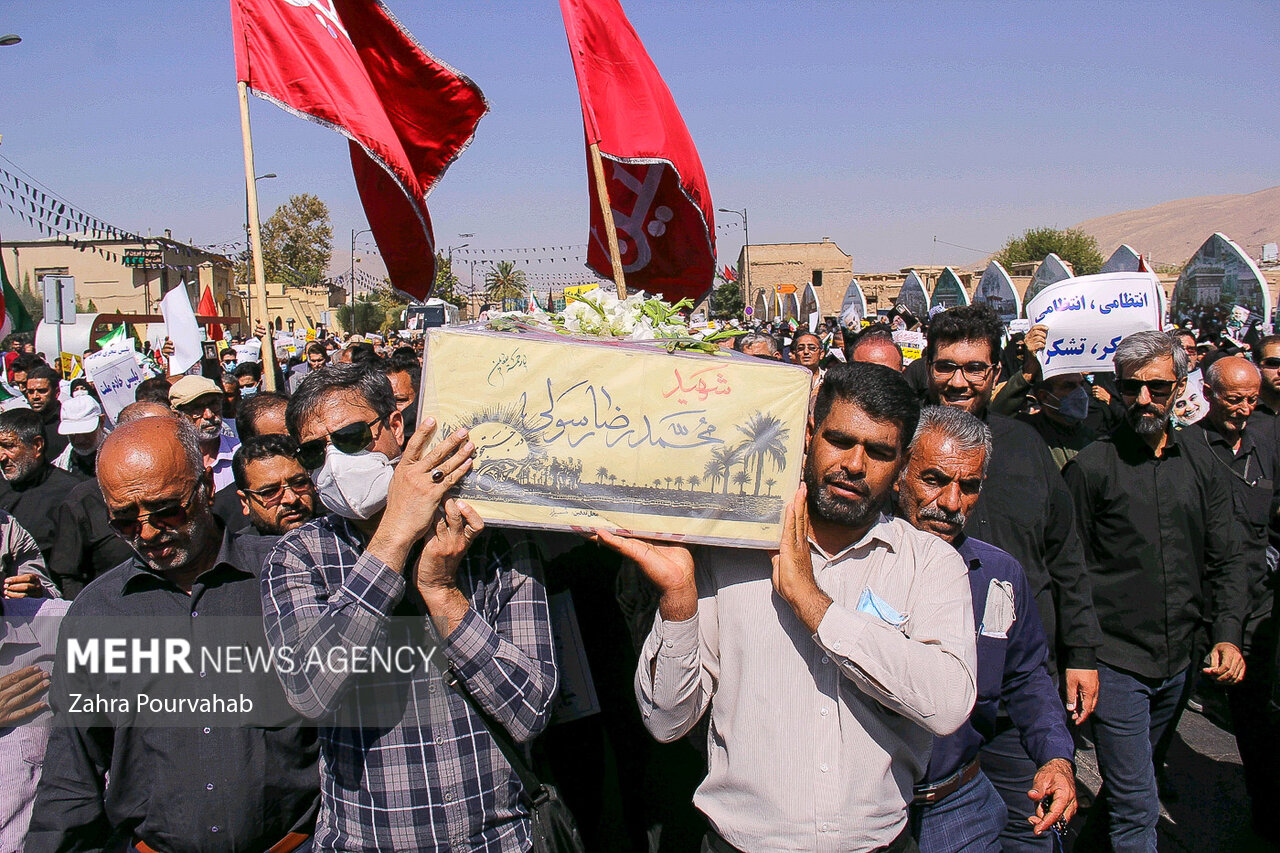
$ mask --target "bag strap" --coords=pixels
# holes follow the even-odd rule
[[[502,753],[520,780],[523,788],[523,796],[530,811],[548,798],[545,787],[525,761],[521,751],[503,725],[485,710],[452,668],[445,670],[445,682],[453,688],[482,720]]]

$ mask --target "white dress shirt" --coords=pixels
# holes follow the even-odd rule
[[[840,552],[829,556],[811,541],[815,580],[833,602],[813,635],[772,588],[770,554],[765,551],[708,549],[697,552],[698,614],[683,622],[663,622],[659,613],[645,643],[636,675],[636,692],[647,729],[662,742],[687,734],[710,704],[709,771],[693,800],[724,839],[748,853],[807,851],[839,853],[874,850],[893,841],[905,827],[913,784],[924,776],[933,736],[950,734],[966,720],[975,702],[976,653],[971,598],[965,566],[957,552],[939,539],[883,514],[864,537]],[[858,609],[866,589],[906,618],[900,628]]]

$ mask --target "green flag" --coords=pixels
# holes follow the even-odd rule
[[[0,326],[0,339],[12,333],[35,331],[35,325],[16,292],[9,282],[3,263],[0,263],[0,284],[2,288],[0,295],[0,306],[3,310],[3,322]]]
[[[109,348],[110,345],[117,342],[124,342],[127,338],[126,325],[122,323],[115,328],[103,337],[96,340],[96,342],[101,349]]]

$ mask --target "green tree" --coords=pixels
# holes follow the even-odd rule
[[[410,304],[410,299],[392,286],[389,279],[384,279],[382,283],[374,289],[370,295],[377,303],[382,312],[383,316],[375,328],[384,333],[392,329],[399,328],[401,324],[400,319],[401,312]]]
[[[30,316],[33,324],[39,325],[43,318],[43,295],[35,291],[32,285],[31,275],[29,271],[24,273],[22,290],[18,294],[20,300]]]
[[[266,278],[270,281],[281,281],[300,286],[313,286],[324,280],[333,249],[333,229],[327,205],[317,196],[305,193],[293,196],[276,210],[262,227],[263,258]]]
[[[466,295],[460,292],[460,281],[451,268],[451,261],[444,253],[436,252],[436,272],[432,296],[443,300],[460,308],[465,307],[467,300]]]
[[[1063,260],[1070,263],[1076,275],[1089,275],[1099,273],[1104,262],[1096,238],[1078,229],[1061,230],[1045,227],[1026,230],[1022,235],[1009,237],[1002,249],[992,257],[1007,269],[1013,264],[1042,261],[1048,254],[1055,253]]]
[[[741,317],[744,306],[741,289],[738,282],[726,280],[717,276],[716,283],[710,299],[710,309],[711,317],[717,319],[731,319]]]
[[[513,261],[498,261],[485,277],[486,297],[492,301],[499,302],[506,299],[515,299],[524,295],[526,278],[524,270],[516,269]]]
[[[381,328],[386,316],[386,312],[370,294],[358,299],[355,304],[355,323],[351,323],[352,313],[352,307],[350,303],[345,304],[336,310],[337,321],[341,327],[349,332],[362,333]]]

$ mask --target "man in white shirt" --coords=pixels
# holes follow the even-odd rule
[[[659,612],[646,640],[636,675],[636,693],[646,727],[662,742],[686,735],[709,707],[708,774],[693,800],[714,828],[703,842],[703,851],[832,851],[915,851],[906,823],[913,785],[925,772],[933,736],[950,734],[966,720],[974,704],[976,655],[971,599],[964,563],[949,545],[883,513],[920,413],[914,394],[900,375],[876,364],[833,365],[814,404],[803,484],[787,509],[780,552],[708,548],[697,551],[600,532],[599,539],[637,562],[661,593]]]

